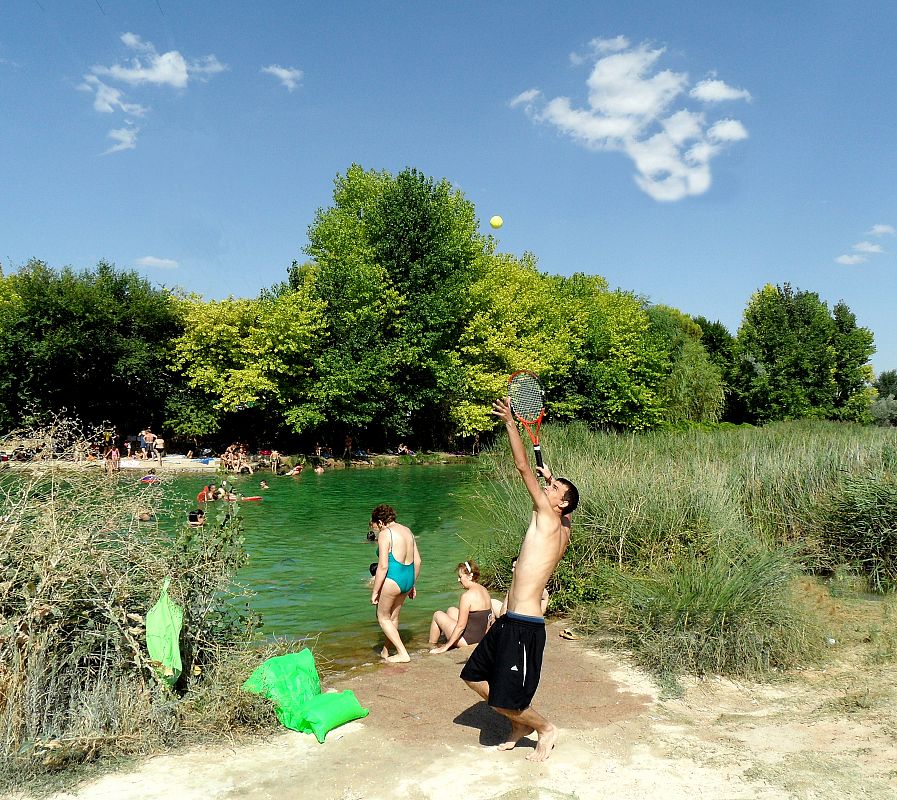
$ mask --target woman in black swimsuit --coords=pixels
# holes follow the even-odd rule
[[[480,574],[478,565],[473,560],[458,564],[458,579],[465,591],[461,595],[458,607],[450,607],[446,612],[436,611],[433,615],[428,642],[434,647],[429,652],[434,654],[443,653],[454,647],[475,645],[482,639],[492,619],[492,608],[490,595],[486,589],[477,582]],[[442,634],[447,638],[444,645],[436,646]]]

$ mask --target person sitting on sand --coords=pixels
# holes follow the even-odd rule
[[[415,584],[420,574],[421,560],[414,536],[409,528],[397,522],[394,509],[385,503],[373,508],[370,529],[377,537],[379,558],[370,602],[377,607],[377,619],[387,641],[381,652],[381,658],[392,663],[410,661],[410,657],[401,639],[398,628],[400,613],[406,598],[414,599],[416,595]],[[388,648],[390,644],[396,649],[396,654],[390,657]]]
[[[507,610],[508,594],[506,593],[504,599],[500,601],[496,599],[491,600],[493,612],[496,619],[505,614]],[[540,604],[543,617],[547,610],[549,603],[550,596],[547,587],[542,591],[542,596]],[[512,579],[519,556],[515,556],[511,563]]]
[[[237,453],[237,461],[234,470],[238,473],[244,473],[253,474],[254,470],[251,464],[247,447],[243,445],[241,445]]]
[[[450,607],[446,612],[436,611],[433,615],[430,629],[429,642],[432,647],[430,654],[441,654],[452,648],[478,644],[485,634],[491,622],[493,614],[490,595],[486,589],[478,583],[480,572],[477,563],[470,560],[459,564],[457,568],[458,579],[464,591],[461,595],[458,607]],[[442,634],[447,638],[443,646],[436,646]]]

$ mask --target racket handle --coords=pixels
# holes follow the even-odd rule
[[[544,467],[543,462],[541,450],[541,445],[537,444],[533,447],[535,459],[538,467]]]

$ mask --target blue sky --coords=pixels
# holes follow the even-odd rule
[[[735,333],[750,294],[768,282],[815,291],[831,305],[842,298],[876,337],[875,370],[897,368],[897,331],[893,322],[897,268],[897,57],[897,4],[890,2],[481,2],[431,3],[175,2],[171,0],[13,0],[0,9],[0,262],[10,271],[35,256],[54,266],[93,267],[101,258],[210,298],[251,295],[281,279],[292,259],[300,259],[316,209],[330,204],[333,178],[353,163],[396,172],[409,165],[455,183],[476,206],[484,229],[493,213],[506,220],[496,237],[502,251],[535,253],[542,269],[552,273],[597,272],[615,286],[724,323]]]

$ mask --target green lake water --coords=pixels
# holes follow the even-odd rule
[[[456,604],[460,592],[454,567],[472,554],[469,545],[485,536],[481,500],[476,500],[477,478],[475,465],[417,465],[404,467],[335,470],[319,475],[307,471],[297,478],[275,477],[268,474],[235,477],[232,482],[238,494],[263,496],[262,501],[239,503],[249,561],[237,578],[256,593],[251,606],[263,616],[265,634],[295,637],[319,636],[317,648],[340,666],[370,660],[384,643],[370,600],[369,564],[377,559],[376,546],[365,538],[372,508],[383,501],[395,507],[399,521],[414,530],[423,562],[416,600],[407,600],[401,614],[401,633],[410,651],[426,645],[432,611]],[[177,495],[193,499],[204,483],[218,476],[204,475],[179,476],[172,482]],[[264,477],[271,487],[264,491],[257,488]],[[209,504],[210,520],[215,518],[215,504]]]

